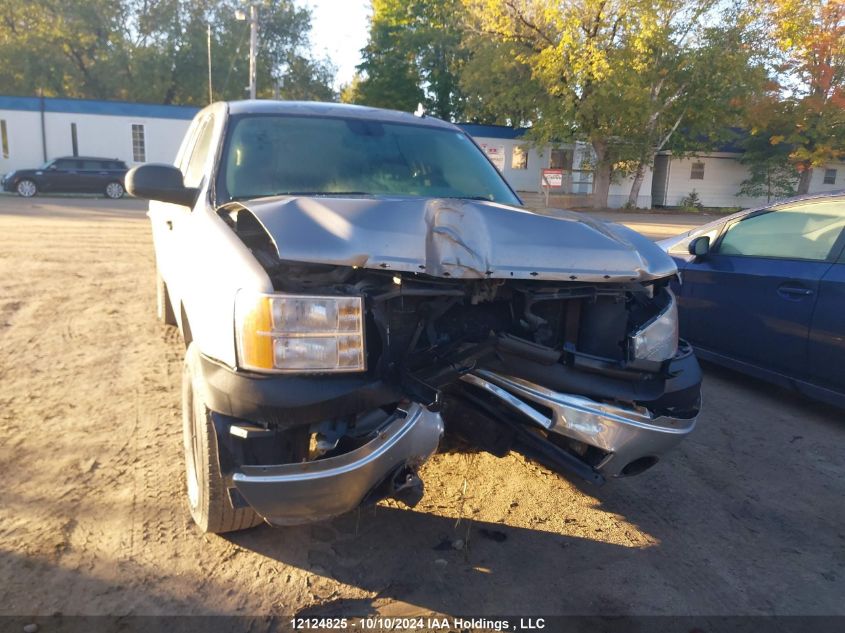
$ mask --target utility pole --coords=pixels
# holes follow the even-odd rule
[[[256,99],[256,60],[257,46],[258,24],[258,5],[251,1],[249,8],[249,17],[240,9],[236,10],[235,15],[236,19],[241,21],[248,19],[250,23],[250,38],[249,61],[249,91],[250,99]]]
[[[211,42],[211,27],[209,22],[207,25],[207,48],[208,70],[208,82],[209,104],[213,103],[212,76],[212,65]]]
[[[250,99],[256,99],[256,57],[257,41],[258,19],[258,11],[257,4],[250,4],[250,40],[249,63],[249,85]]]

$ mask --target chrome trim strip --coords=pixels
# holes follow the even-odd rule
[[[627,465],[640,458],[660,456],[678,443],[694,429],[696,418],[685,419],[662,416],[655,417],[644,407],[628,408],[600,402],[581,396],[557,392],[519,378],[497,374],[486,370],[478,370],[472,374],[462,376],[462,380],[495,396],[510,407],[553,433],[571,438],[609,453],[596,469],[608,476],[619,476]],[[531,401],[554,411],[554,417],[551,421],[530,406]]]
[[[461,377],[463,381],[467,382],[483,389],[497,396],[507,404],[519,412],[524,414],[539,425],[546,429],[550,429],[553,425],[553,420],[548,418],[526,403],[503,389],[490,382],[472,374],[466,374]],[[478,373],[487,373],[479,371]]]
[[[271,523],[281,525],[291,525],[326,519],[348,512],[358,506],[369,491],[402,465],[420,465],[436,450],[443,432],[443,424],[441,416],[418,404],[411,404],[406,411],[398,411],[393,420],[373,439],[365,445],[339,456],[307,462],[264,466],[241,466],[239,471],[232,476],[233,483],[251,506]]]

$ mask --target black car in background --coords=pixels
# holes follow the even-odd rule
[[[100,193],[112,199],[121,198],[125,192],[123,184],[124,175],[129,167],[121,160],[105,158],[72,156],[56,158],[35,169],[14,170],[5,175],[0,182],[4,191],[15,192],[24,197],[31,197],[40,192],[75,193]]]

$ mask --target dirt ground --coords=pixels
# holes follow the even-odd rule
[[[154,319],[153,255],[148,224],[139,201],[37,199],[26,201],[5,195],[0,198],[0,562],[0,615],[101,614],[488,614],[845,614],[845,422],[841,411],[815,404],[737,374],[706,367],[705,406],[695,433],[654,469],[636,478],[614,481],[601,488],[582,488],[516,456],[438,454],[423,468],[427,494],[413,511],[390,501],[321,525],[283,529],[264,526],[223,538],[197,533],[185,508],[180,421],[181,341]],[[651,217],[643,224],[689,224]]]

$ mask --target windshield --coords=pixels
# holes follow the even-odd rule
[[[464,133],[447,129],[355,119],[269,115],[233,117],[220,180],[222,197],[241,199],[275,195],[386,195],[474,198],[514,204],[519,202],[494,167]]]

